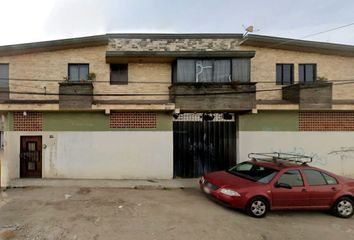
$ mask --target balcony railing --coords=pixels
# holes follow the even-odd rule
[[[93,96],[93,86],[92,82],[88,81],[82,82],[73,82],[68,81],[60,83],[59,84],[59,108],[62,109],[90,109],[92,108]]]
[[[175,83],[170,88],[170,94],[171,100],[175,103],[176,107],[184,111],[248,111],[255,108],[256,98],[255,92],[256,88],[255,83],[239,83],[235,82],[230,84],[226,83]]]
[[[282,89],[282,96],[283,100],[287,100],[288,101],[299,104],[300,109],[320,109],[318,110],[325,109],[331,109],[332,105],[332,83],[324,81],[316,81],[312,83],[301,83],[285,86]]]

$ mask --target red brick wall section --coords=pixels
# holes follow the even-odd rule
[[[23,112],[15,112],[14,115],[14,131],[42,131],[43,119],[42,113],[40,112],[26,112],[26,117]]]
[[[299,130],[302,131],[354,131],[354,112],[299,112]]]
[[[118,112],[114,113],[110,113],[110,128],[156,128],[156,114],[154,113],[138,112]]]

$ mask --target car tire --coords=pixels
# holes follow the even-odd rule
[[[332,209],[333,213],[337,216],[343,218],[348,218],[354,215],[354,204],[353,200],[347,197],[340,197],[335,203]]]
[[[249,215],[256,218],[260,218],[265,217],[268,211],[269,207],[267,200],[261,197],[256,197],[252,199],[251,199],[248,204],[246,210],[248,214]]]

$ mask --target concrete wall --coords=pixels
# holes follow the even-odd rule
[[[247,153],[254,152],[279,152],[299,154],[313,156],[313,161],[312,165],[343,175],[354,177],[354,131],[325,131],[321,132],[311,131],[301,131],[300,126],[299,112],[295,111],[259,111],[258,114],[247,114],[239,116],[238,149],[238,161],[244,161],[248,160]],[[343,121],[336,124],[345,124]],[[350,119],[346,120],[350,123]]]
[[[139,179],[157,178],[161,179],[172,178],[173,174],[173,145],[172,118],[170,113],[156,112],[156,128],[110,128],[109,116],[101,112],[43,112],[43,120],[42,131],[38,132],[32,131],[14,131],[14,125],[13,114],[9,113],[4,119],[4,134],[5,144],[3,152],[5,156],[0,155],[2,162],[1,185],[6,186],[9,180],[19,177],[20,167],[20,136],[42,136],[42,166],[43,178],[80,178],[103,179]]]
[[[1,185],[6,186],[9,180],[15,178],[19,177],[20,162],[19,158],[20,150],[20,136],[42,136],[43,145],[42,158],[43,178],[79,178],[102,179],[168,179],[173,177],[173,133],[169,131],[119,131],[115,132],[5,132],[5,136],[6,140],[5,144],[4,157],[2,164]]]
[[[354,177],[354,132],[295,132],[273,131],[269,132],[255,131],[241,131],[239,134],[239,161],[244,161],[248,160],[247,153],[254,152],[279,152],[299,154],[313,156],[313,161],[310,165],[314,166],[342,175]]]

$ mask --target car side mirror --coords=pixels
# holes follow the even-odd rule
[[[276,183],[275,186],[277,188],[281,188],[292,189],[292,188],[289,184],[285,183]]]

